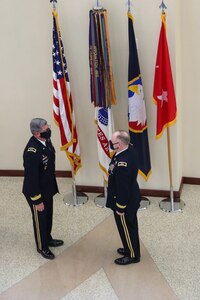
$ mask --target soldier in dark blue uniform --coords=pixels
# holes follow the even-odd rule
[[[24,166],[24,175],[23,192],[29,204],[32,214],[35,239],[37,251],[45,258],[50,259],[56,258],[49,248],[50,247],[55,247],[63,245],[64,241],[53,239],[51,235],[53,214],[53,196],[58,193],[58,189],[55,174],[55,150],[50,140],[51,132],[46,120],[39,118],[34,118],[30,124],[30,128],[33,135],[26,146],[23,154]]]
[[[110,146],[115,152],[110,163],[108,172],[109,172],[108,186],[107,201],[106,206],[113,210],[116,223],[121,239],[123,246],[116,251],[123,256],[115,260],[115,263],[121,265],[126,265],[132,263],[136,263],[140,261],[140,247],[138,229],[137,212],[140,205],[140,190],[137,182],[138,164],[137,154],[131,144],[130,146],[130,137],[128,132],[120,130],[114,133],[110,142]]]

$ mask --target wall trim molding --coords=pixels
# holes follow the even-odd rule
[[[24,175],[24,171],[22,170],[0,170],[0,177],[23,177]],[[72,172],[70,171],[56,171],[56,177],[72,177]]]
[[[170,191],[164,190],[157,190],[145,189],[141,189],[141,195],[147,197],[159,197],[166,198],[170,197]],[[103,194],[104,192],[104,187],[94,186],[88,186],[76,185],[77,191],[77,192],[92,193],[96,193]],[[182,186],[181,186],[179,190],[180,191],[174,191],[174,198],[175,198],[179,199],[181,194]]]
[[[24,176],[24,171],[22,170],[0,170],[0,176],[3,177],[20,177]]]
[[[183,180],[183,184],[200,185],[200,178],[194,177],[183,177],[182,180]]]
[[[194,177],[187,177],[183,176],[181,181],[180,186],[178,191],[174,191],[174,198],[178,200],[181,196],[182,188],[183,188],[183,184],[200,185],[200,178]],[[159,197],[166,198],[170,196],[170,191],[166,190],[157,190],[145,189],[141,189],[141,192],[142,196],[148,197]],[[77,185],[76,188],[77,188],[77,192],[90,193],[97,193],[101,194],[104,193],[104,187],[98,186],[93,186]],[[23,177],[24,175],[24,171],[22,170],[0,170],[0,177]],[[63,171],[59,170],[57,171],[56,172],[56,177],[62,177],[71,178],[72,176],[72,172],[70,171]]]

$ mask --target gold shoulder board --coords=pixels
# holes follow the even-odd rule
[[[33,152],[36,153],[37,149],[33,148],[34,147],[29,147],[27,151],[29,152]]]
[[[118,165],[116,166],[120,166],[127,167],[127,163],[125,162],[118,162]]]

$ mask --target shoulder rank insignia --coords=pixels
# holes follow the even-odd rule
[[[32,152],[36,153],[37,149],[32,147],[29,147],[27,151],[28,152]]]
[[[118,162],[117,166],[120,166],[127,167],[127,163],[125,162]]]

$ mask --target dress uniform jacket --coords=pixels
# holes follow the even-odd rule
[[[109,168],[108,190],[107,197],[107,202],[106,206],[110,208],[114,211],[114,215],[117,227],[120,235],[124,250],[124,256],[132,258],[140,258],[140,248],[137,215],[137,211],[140,205],[140,192],[139,187],[137,182],[138,166],[138,161],[137,154],[132,145],[130,145],[127,149],[119,153],[114,155],[111,161]],[[125,213],[120,215],[116,212]]]
[[[32,136],[29,141],[25,148],[23,156],[25,173],[24,172],[23,194],[35,205],[42,203],[40,202],[45,202],[45,198],[53,197],[58,191],[55,174],[55,150],[53,146],[49,140],[48,147],[45,147],[39,140]]]
[[[108,186],[107,201],[106,206],[110,208],[114,211],[129,213],[130,212],[137,211],[140,205],[140,192],[139,187],[137,182],[138,166],[138,161],[137,154],[132,145],[130,145],[127,149],[117,155],[115,154],[112,159],[110,163],[108,172],[109,172]]]

